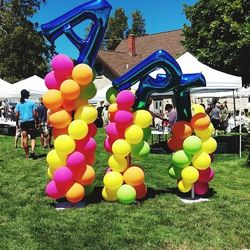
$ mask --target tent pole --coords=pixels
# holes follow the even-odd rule
[[[233,100],[234,114],[234,125],[236,129],[236,109],[235,96],[235,90],[233,90]]]
[[[240,122],[239,127],[239,155],[240,159],[242,155],[241,149],[242,151],[242,136],[241,131],[242,129],[241,116],[242,109],[241,104],[241,91],[239,91],[240,93],[239,92],[240,96],[240,111],[239,118]]]

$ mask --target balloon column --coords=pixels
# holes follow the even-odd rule
[[[73,203],[78,202],[91,193],[94,187],[95,173],[94,169],[90,166],[94,165],[95,157],[96,142],[93,138],[97,132],[94,122],[97,117],[97,110],[92,106],[88,104],[88,99],[93,98],[96,92],[96,88],[93,82],[93,71],[87,64],[79,64],[75,66],[70,58],[61,54],[54,57],[51,64],[53,70],[46,75],[45,79],[45,83],[49,90],[43,95],[43,102],[48,109],[50,109],[49,122],[53,129],[54,144],[55,149],[49,152],[47,156],[47,161],[49,166],[48,171],[48,175],[52,180],[47,184],[46,191],[47,196],[53,199],[57,199],[65,197],[69,201]]]
[[[109,119],[110,121],[106,128],[107,136],[104,143],[105,150],[112,154],[108,161],[109,167],[107,170],[103,180],[105,186],[104,187],[102,193],[103,198],[107,201],[115,201],[117,200],[125,204],[129,204],[135,201],[135,199],[142,199],[147,194],[147,189],[144,183],[144,173],[141,167],[131,164],[131,156],[137,159],[142,159],[148,156],[150,152],[150,147],[146,140],[150,138],[151,132],[149,127],[152,121],[152,116],[147,110],[140,110],[133,112],[132,107],[135,101],[135,96],[130,90],[124,90],[117,94],[113,88],[107,91],[108,99],[112,104],[109,107]]]
[[[51,179],[46,188],[46,192],[47,196],[53,199],[58,199],[64,197],[69,201],[73,203],[78,202],[90,194],[94,190],[95,170],[91,167],[94,163],[95,157],[96,142],[93,138],[97,131],[94,122],[97,117],[97,110],[92,106],[88,104],[88,100],[94,97],[96,93],[96,88],[93,82],[94,78],[92,69],[107,27],[111,6],[106,0],[99,0],[85,3],[77,7],[52,21],[41,26],[44,36],[53,44],[58,37],[65,34],[72,44],[78,49],[79,53],[76,67],[70,58],[64,55],[58,55],[54,57],[51,65],[53,70],[45,76],[45,84],[49,90],[43,97],[43,101],[46,107],[50,109],[49,122],[53,128],[53,133],[55,149],[50,152],[47,156],[48,167],[48,174]],[[89,33],[85,40],[81,38],[74,32],[73,28],[80,23],[88,19],[91,20],[93,24]]]
[[[211,137],[214,131],[214,129],[209,117],[205,112],[204,108],[200,105],[195,104],[192,108],[193,114],[191,122],[179,121],[174,124],[172,128],[172,136],[168,141],[168,145],[171,150],[175,152],[172,157],[172,163],[167,171],[171,177],[177,180],[177,184],[180,191],[185,193],[190,191],[194,186],[194,193],[198,195],[203,195],[208,192],[209,187],[208,183],[214,178],[214,172],[211,167],[211,163],[213,158],[211,154],[216,150],[217,146],[216,140]]]

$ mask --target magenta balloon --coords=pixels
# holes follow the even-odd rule
[[[59,199],[63,197],[65,195],[59,191],[56,185],[54,180],[51,181],[47,184],[46,189],[45,191],[47,196],[51,198],[57,200],[55,199]]]
[[[62,82],[63,81],[61,81],[55,76],[54,71],[49,72],[47,75],[46,75],[44,80],[45,82],[46,87],[49,89],[53,89],[60,90],[60,86]]]
[[[112,143],[111,145],[110,141],[108,137],[104,140],[104,147],[107,152],[112,154]]]
[[[199,170],[199,177],[198,181],[201,182],[202,182],[206,183],[212,180],[214,176],[214,172],[212,168],[210,167],[204,170]]]
[[[86,154],[88,153],[95,152],[97,145],[95,140],[91,137],[85,142],[84,148],[83,146],[83,150]]]
[[[89,124],[88,125],[88,136],[93,137],[97,134],[97,128],[95,124],[93,123]]]
[[[118,95],[117,94],[116,101],[118,105],[118,109],[123,109],[127,110],[131,109],[135,101],[135,96],[132,92],[128,90],[123,90],[125,91],[121,91]]]
[[[85,159],[84,155],[80,152],[78,151],[76,151],[74,152],[68,156],[67,161],[67,166],[70,168],[74,168],[82,165],[85,164]]]
[[[131,125],[132,125],[134,117],[133,116],[132,112],[127,111],[123,110],[118,110],[115,115],[114,117],[114,121],[119,125],[117,126],[127,127]]]
[[[116,123],[112,122],[108,124],[106,128],[107,135],[114,140],[124,138],[124,133],[125,129],[123,129],[117,126]]]
[[[209,187],[208,183],[200,182],[198,181],[194,183],[194,190],[195,194],[199,195],[203,195],[207,193],[209,189]]]
[[[74,176],[72,171],[67,167],[62,167],[58,169],[54,172],[54,180],[56,185],[59,190],[63,192],[68,191],[71,186],[73,185],[74,181]]]
[[[51,65],[54,71],[56,76],[67,78],[67,77],[71,76],[74,66],[73,62],[68,56],[61,54],[57,55],[52,59]]]

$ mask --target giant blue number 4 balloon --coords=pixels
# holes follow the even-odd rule
[[[140,109],[145,108],[147,101],[149,97],[152,93],[162,93],[173,90],[174,92],[174,97],[176,105],[177,113],[178,120],[190,121],[191,117],[190,88],[206,86],[205,79],[202,74],[182,74],[182,70],[176,60],[169,54],[165,51],[161,50],[158,50],[151,55],[122,76],[113,81],[113,86],[120,90],[128,89],[137,82],[140,81],[138,89],[136,92],[136,101],[134,107],[136,109]],[[167,73],[157,75],[156,79],[152,78],[149,74],[157,68],[162,68]]]
[[[106,30],[111,9],[112,9],[111,5],[105,0],[94,0],[81,5],[75,8],[50,22],[46,23],[41,26],[42,31],[45,37],[53,44],[56,39],[61,35],[65,34],[71,42],[79,51],[79,56],[76,63],[85,63],[92,67],[94,66],[95,60]],[[92,20],[93,24],[89,33],[85,40],[81,38],[74,32],[73,27],[86,20]]]

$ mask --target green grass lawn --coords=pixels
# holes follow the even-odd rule
[[[243,158],[239,159],[237,155],[217,155],[213,167],[217,174],[211,183],[210,202],[185,205],[179,199],[175,181],[170,178],[167,173],[167,168],[170,162],[171,155],[153,154],[146,160],[140,163],[145,171],[145,181],[149,190],[148,198],[139,204],[127,205],[106,202],[101,199],[102,180],[108,157],[102,148],[104,133],[100,129],[97,138],[98,146],[95,168],[97,177],[95,190],[96,196],[88,200],[85,208],[77,208],[58,211],[54,208],[54,202],[44,196],[44,188],[47,182],[47,167],[44,150],[37,148],[36,153],[41,156],[36,160],[25,160],[23,150],[13,148],[13,137],[0,136],[0,239],[0,249],[120,249],[235,249],[250,248],[250,169],[244,166],[247,154],[243,154]]]

